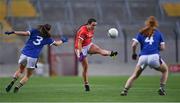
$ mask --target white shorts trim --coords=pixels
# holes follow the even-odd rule
[[[19,59],[18,63],[23,65],[27,67],[26,68],[34,69],[38,59],[36,58],[29,57],[23,54],[21,54]]]

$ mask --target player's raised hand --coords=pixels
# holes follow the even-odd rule
[[[10,35],[16,33],[13,31],[7,31],[3,33],[6,35]]]
[[[61,36],[61,38],[60,38],[63,43],[68,42],[68,38],[65,36]]]
[[[132,54],[132,59],[135,60],[137,59],[137,54],[135,53]]]

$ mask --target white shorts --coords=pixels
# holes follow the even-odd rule
[[[19,59],[18,63],[23,65],[27,67],[25,68],[34,69],[38,59],[36,58],[29,57],[23,54],[21,54]]]
[[[151,69],[152,68],[156,69],[160,67],[160,65],[164,63],[164,61],[160,58],[159,54],[154,54],[150,55],[144,55],[140,56],[138,61],[137,66],[139,66],[143,69],[145,69],[148,65]]]
[[[93,43],[90,43],[89,45],[82,47],[82,52],[84,56],[87,56],[88,52],[90,48]]]

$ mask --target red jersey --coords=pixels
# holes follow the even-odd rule
[[[75,49],[78,49],[78,39],[84,40],[82,42],[82,46],[86,46],[90,44],[92,41],[92,39],[94,35],[94,30],[90,30],[90,32],[86,26],[85,24],[83,27],[82,25],[78,31],[77,30],[75,41]]]

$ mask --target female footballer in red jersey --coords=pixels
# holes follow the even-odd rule
[[[97,24],[96,20],[94,18],[90,18],[87,23],[87,24],[84,25],[79,28],[76,34],[75,43],[75,52],[77,56],[77,57],[82,64],[83,70],[83,74],[82,72],[83,78],[84,83],[85,91],[90,91],[90,86],[89,86],[87,73],[88,67],[88,63],[87,54],[99,54],[103,56],[115,56],[119,53],[117,52],[109,51],[101,48],[95,44],[93,42],[92,44],[92,39],[94,36],[94,30]]]

